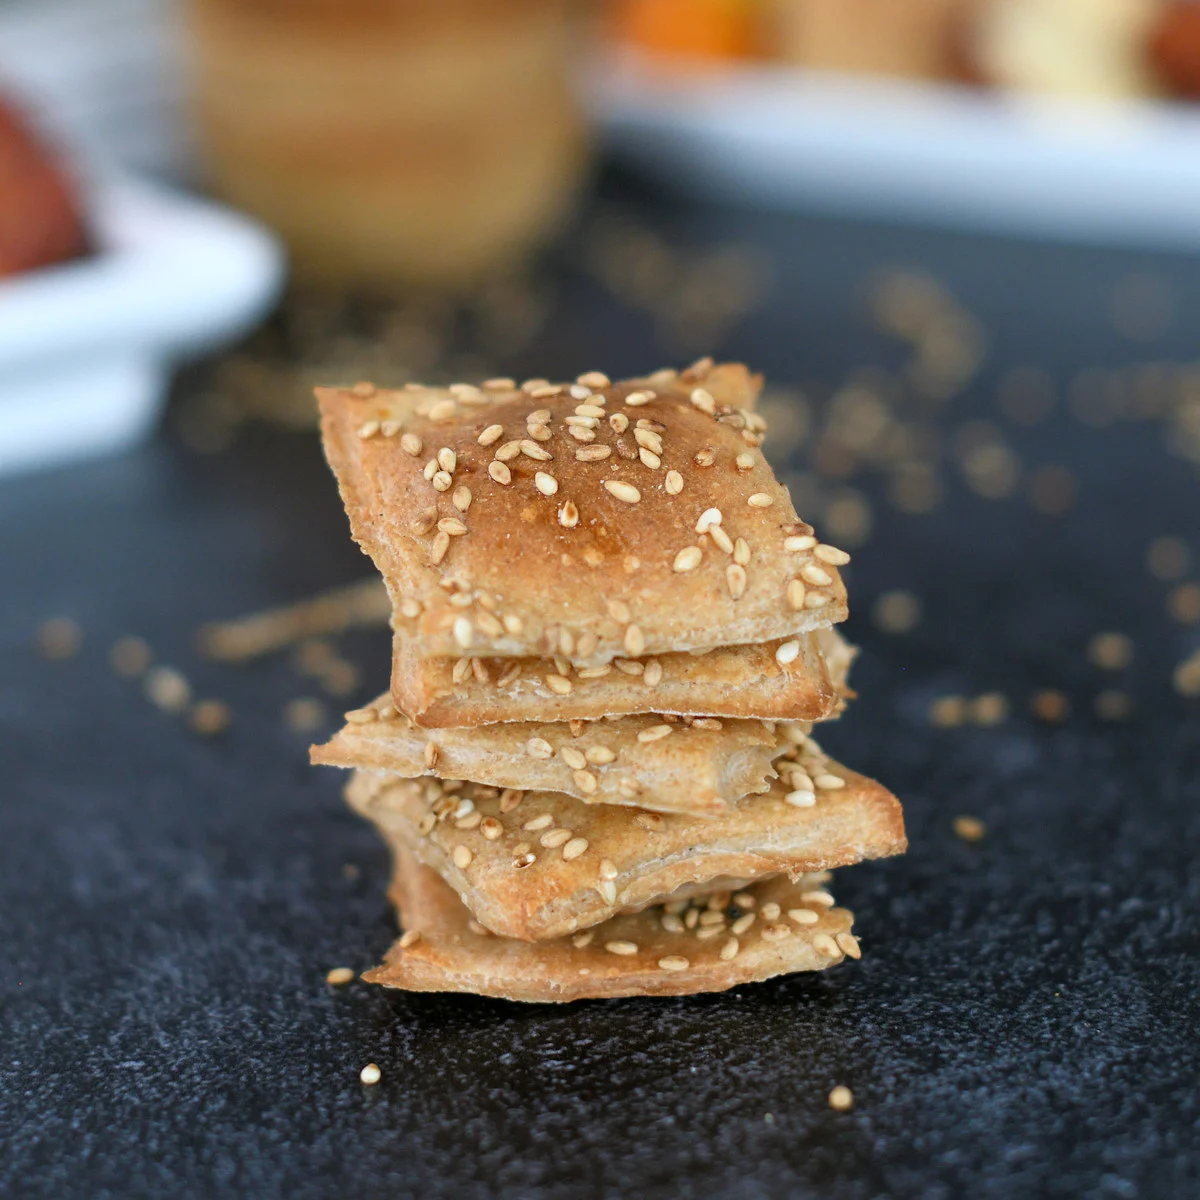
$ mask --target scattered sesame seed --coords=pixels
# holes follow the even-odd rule
[[[527,851],[514,857],[512,864],[514,869],[524,869],[532,865],[536,860],[536,855],[530,851]]]
[[[527,439],[520,442],[520,452],[525,456],[536,461],[548,461],[552,459],[553,455],[544,449],[535,441]]]
[[[453,449],[445,446],[438,450],[436,458],[439,466],[442,470],[452,474],[455,470],[457,465],[457,456]]]
[[[173,667],[164,666],[150,668],[146,673],[144,687],[147,698],[157,707],[166,712],[179,713],[186,709],[191,699],[191,686],[182,673]]]
[[[405,932],[399,940],[399,946],[403,949],[407,949],[416,944],[421,938],[421,933],[417,930],[413,929]]]
[[[659,968],[665,971],[672,972],[682,971],[690,968],[690,962],[686,957],[675,955],[669,955],[659,959],[657,964]]]
[[[599,865],[598,872],[601,879],[605,881],[614,881],[618,876],[618,869],[614,863],[608,859],[603,859]]]
[[[578,376],[576,380],[577,384],[593,389],[602,389],[610,386],[610,381],[608,377],[601,372],[595,371],[590,371]]]
[[[541,814],[522,824],[522,829],[532,832],[535,832],[547,828],[553,824],[553,817],[549,814]]]
[[[381,424],[380,420],[371,420],[366,422],[358,428],[357,434],[360,439],[367,440],[373,438],[380,432]]]
[[[845,551],[830,545],[822,544],[815,547],[813,554],[814,558],[831,565],[838,566],[843,566],[851,562],[851,556]]]
[[[1134,656],[1134,646],[1132,640],[1125,634],[1114,632],[1105,632],[1094,636],[1088,646],[1088,659],[1097,667],[1108,670],[1120,670],[1129,666]]]
[[[373,1086],[379,1083],[381,1079],[381,1070],[377,1064],[373,1063],[369,1063],[362,1068],[359,1077],[361,1083],[366,1086]]]
[[[794,807],[802,808],[813,807],[816,802],[815,792],[809,789],[796,789],[785,794],[784,799],[786,803]]]
[[[985,836],[986,828],[982,821],[972,816],[961,815],[954,818],[952,825],[955,834],[964,841],[973,842],[978,842]]]
[[[813,778],[813,782],[818,789],[825,790],[838,790],[842,789],[846,786],[846,782],[844,778],[828,773],[820,773]]]
[[[611,447],[604,445],[588,445],[578,448],[575,452],[576,460],[582,462],[598,461],[608,458],[611,454]]]
[[[608,492],[616,498],[626,503],[632,504],[640,502],[641,496],[640,491],[632,485],[620,480],[607,480],[602,483]]]
[[[744,452],[737,455],[735,461],[736,470],[743,472],[751,470],[755,464],[754,456],[748,452]]]
[[[543,847],[551,849],[561,846],[572,838],[573,835],[571,830],[559,828],[549,830],[538,840]]]
[[[831,1090],[828,1096],[828,1105],[836,1111],[843,1112],[848,1111],[853,1107],[854,1099],[853,1094],[849,1088],[843,1085],[838,1085]]]
[[[82,643],[82,632],[77,622],[67,617],[55,617],[40,623],[36,633],[36,644],[39,652],[45,659],[58,661],[70,658],[77,654]]]
[[[449,421],[456,415],[457,409],[455,401],[451,399],[445,399],[434,404],[430,409],[428,415],[430,421],[436,423]]]
[[[519,439],[506,442],[497,448],[494,454],[495,459],[505,463],[513,460],[519,456],[521,452],[521,441]]]
[[[678,552],[674,558],[673,570],[678,573],[685,573],[694,570],[700,563],[702,559],[702,550],[697,546],[688,546]]]
[[[123,637],[113,645],[109,658],[112,668],[117,674],[127,678],[134,678],[144,673],[151,663],[152,655],[149,645],[141,638],[133,637]]]
[[[641,730],[637,735],[637,739],[639,743],[648,743],[660,740],[673,732],[673,727],[668,724],[658,724]]]
[[[635,657],[640,656],[645,650],[645,640],[640,627],[631,623],[625,630],[623,638],[623,646],[627,653]]]
[[[576,948],[581,949],[585,948],[593,941],[595,934],[595,930],[588,930],[574,935],[572,939],[572,943]]]
[[[549,759],[553,757],[554,753],[553,749],[549,742],[539,737],[532,737],[527,742],[525,747],[527,755],[539,759]]]
[[[355,977],[355,973],[351,968],[345,967],[337,967],[328,971],[325,978],[326,983],[332,986],[342,986],[352,981]]]
[[[749,545],[744,538],[740,537],[735,540],[733,555],[735,564],[745,567],[751,562],[751,553]]]
[[[618,940],[606,942],[605,947],[606,951],[621,956],[631,956],[638,953],[638,946],[634,943],[628,941]]]
[[[562,853],[562,858],[566,861],[572,861],[582,855],[588,849],[589,843],[587,839],[583,837],[573,837],[563,846]]]
[[[787,910],[787,917],[799,925],[810,925],[818,923],[820,919],[819,914],[812,909],[802,908],[796,908]]]
[[[773,503],[773,499],[768,493],[755,493],[748,497],[748,504],[753,507],[760,508],[765,508],[770,507]]]
[[[507,485],[511,483],[511,471],[503,461],[493,460],[488,466],[488,474],[494,481],[503,485]]]
[[[570,680],[563,675],[551,673],[544,676],[544,682],[549,689],[556,694],[565,696],[570,694],[573,690],[573,685]]]
[[[690,399],[693,406],[710,416],[715,414],[716,408],[716,403],[710,392],[703,388],[696,388],[691,391]]]
[[[464,536],[467,532],[467,526],[459,518],[453,517],[441,518],[438,524],[437,528],[451,536]]]
[[[422,452],[423,446],[422,439],[417,435],[409,432],[402,435],[400,442],[402,449],[413,457],[419,456]]]
[[[813,889],[802,892],[799,897],[800,902],[804,904],[816,904],[826,908],[832,907],[834,903],[834,899],[830,893],[822,889]]]
[[[502,424],[493,424],[486,427],[479,435],[477,439],[478,444],[485,447],[493,444],[503,436],[504,428]]]
[[[642,677],[645,685],[652,688],[657,686],[661,681],[663,677],[663,668],[661,664],[658,660],[652,660],[645,665]]]
[[[803,566],[800,571],[801,578],[807,583],[817,587],[828,586],[833,582],[832,576],[814,563],[810,563]]]
[[[623,403],[627,406],[632,407],[638,407],[648,405],[655,397],[655,393],[651,391],[634,391],[625,396]]]
[[[461,844],[454,847],[452,854],[453,865],[463,871],[470,866],[474,856],[472,851],[466,846]]]
[[[793,579],[787,585],[786,594],[789,607],[796,612],[802,610],[805,606],[807,591],[804,583],[799,579]]]
[[[535,475],[535,485],[538,491],[542,494],[548,496],[554,495],[558,491],[559,485],[557,479],[553,476],[546,472],[538,471]]]
[[[812,549],[817,546],[817,539],[809,535],[793,535],[785,538],[784,545],[785,552],[800,552]]]
[[[652,832],[660,832],[663,826],[663,818],[657,813],[643,811],[638,813],[634,819],[636,824]]]

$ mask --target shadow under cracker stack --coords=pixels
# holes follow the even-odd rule
[[[380,570],[393,604],[391,693],[356,713],[312,761],[351,768],[348,801],[377,825],[394,851],[393,897],[405,932],[370,980],[409,990],[462,991],[529,1001],[710,991],[860,957],[849,914],[823,889],[827,869],[903,852],[906,844],[900,804],[886,789],[830,760],[811,737],[812,724],[837,717],[851,696],[845,679],[854,653],[833,628],[847,616],[843,551],[823,543],[800,517],[760,451],[766,425],[753,409],[762,382],[741,365],[701,363],[614,384],[595,371],[568,383],[506,380],[384,392],[370,384],[318,389],[324,445],[358,542]]]

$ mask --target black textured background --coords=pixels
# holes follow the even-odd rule
[[[987,502],[952,480],[946,503],[924,517],[897,513],[868,478],[876,529],[849,569],[861,699],[825,740],[844,760],[890,784],[905,801],[912,849],[905,859],[842,871],[835,892],[856,912],[866,957],[815,978],[785,979],[714,997],[536,1007],[325,986],[328,967],[374,965],[393,937],[382,845],[340,802],[337,774],[306,765],[306,739],[282,725],[282,704],[305,689],[283,656],[240,669],[202,663],[190,645],[200,622],[290,600],[365,574],[312,437],[257,430],[216,457],[188,452],[167,429],[149,446],[114,460],[0,483],[0,1187],[7,1196],[306,1196],[575,1195],[1188,1197],[1200,1187],[1200,935],[1200,711],[1172,691],[1169,672],[1198,638],[1164,616],[1164,589],[1142,566],[1151,537],[1181,534],[1200,555],[1197,473],[1166,453],[1161,425],[1082,426],[1061,406],[1043,426],[1006,430],[1026,464],[1067,463],[1081,479],[1080,503],[1063,519],[1038,516],[1022,498]],[[773,267],[769,298],[712,351],[746,359],[778,380],[837,379],[863,361],[895,366],[899,350],[862,321],[863,286],[881,264],[916,264],[943,279],[982,322],[993,346],[985,371],[947,418],[997,417],[994,381],[1012,363],[1040,362],[1062,382],[1083,365],[1195,356],[1200,300],[1195,261],[692,208],[638,196],[646,217],[681,247],[734,239],[760,245]],[[638,315],[613,302],[568,252],[556,269],[557,309],[548,329],[513,370],[558,376],[599,366],[614,375],[656,367],[668,356]],[[228,734],[205,741],[154,708],[106,666],[112,640],[134,632],[236,712]],[[1163,279],[1177,296],[1174,329],[1150,348],[1121,340],[1106,318],[1106,295],[1131,272]],[[1085,660],[1087,638],[1102,628],[1131,633],[1138,658],[1121,680],[1138,702],[1133,721],[1105,726],[1090,716],[1090,698],[1109,681]],[[932,730],[925,713],[936,694],[998,690],[1011,697],[1014,716],[996,729]],[[893,586],[918,591],[926,617],[911,635],[884,635],[865,618],[870,600]],[[49,664],[32,649],[37,623],[60,612],[77,618],[86,636],[78,658]],[[386,638],[363,633],[344,643],[368,675],[360,700],[385,682]],[[1031,692],[1061,687],[1075,704],[1064,726],[1039,725],[1026,714]],[[980,816],[989,834],[975,846],[953,836],[958,813]],[[833,1114],[824,1097],[836,1082],[854,1088],[854,1112]],[[378,1088],[361,1088],[357,1071],[373,1059],[384,1071]]]

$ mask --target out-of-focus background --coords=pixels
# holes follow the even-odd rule
[[[0,466],[20,467],[126,444],[150,428],[177,363],[243,339],[273,313],[275,337],[254,342],[219,374],[225,425],[247,413],[304,423],[309,380],[369,373],[383,383],[487,370],[490,348],[530,337],[546,306],[538,258],[567,231],[597,272],[704,343],[709,329],[749,305],[760,279],[736,248],[707,264],[675,262],[647,231],[589,219],[598,163],[624,165],[662,189],[695,199],[1085,242],[1200,251],[1200,4],[1186,0],[445,0],[0,0],[0,396],[10,416],[0,437]],[[465,358],[450,362],[442,331],[454,311],[480,311],[484,330]],[[1134,291],[1127,304],[1153,323],[1163,298]],[[43,414],[71,412],[70,435]],[[77,402],[83,371],[93,399]]]
[[[0,0],[0,1194],[71,1196],[830,1196],[1187,1198],[1198,1195],[1200,925],[1200,0]],[[311,385],[638,374],[710,354],[764,371],[765,454],[821,537],[847,549],[856,699],[820,742],[903,798],[912,852],[838,873],[837,890],[863,933],[863,962],[695,1000],[529,1009],[323,983],[331,966],[374,966],[395,936],[383,845],[340,801],[334,772],[309,768],[306,749],[387,686],[387,600],[354,543],[315,435]],[[836,1083],[853,1088],[854,1112],[834,1114],[824,1099]],[[373,1060],[383,1082],[363,1091],[358,1071]]]

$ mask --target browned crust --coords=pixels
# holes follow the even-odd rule
[[[845,619],[845,590],[835,565],[814,559],[814,546],[785,550],[785,539],[811,537],[756,445],[759,436],[748,410],[760,382],[739,364],[684,373],[664,373],[598,389],[586,403],[630,422],[621,434],[600,418],[591,443],[579,443],[565,432],[581,401],[561,391],[552,396],[513,391],[454,393],[429,389],[358,394],[348,389],[318,389],[326,453],[338,479],[355,538],[381,569],[398,612],[398,625],[430,657],[562,657],[578,666],[599,666],[625,654],[653,655],[773,641],[810,632]],[[735,562],[708,532],[696,533],[696,523],[710,509],[718,509],[730,544],[746,543],[745,585],[735,598],[727,577]],[[637,420],[654,421],[663,446],[659,466],[647,465],[635,440]],[[454,458],[448,489],[440,492],[422,471],[441,448]],[[488,473],[499,448],[511,443],[553,456],[544,461],[520,451],[500,464],[512,480],[507,486]],[[466,536],[451,536],[440,559],[438,522],[449,520],[466,525]],[[527,416],[548,410],[549,440],[531,439]],[[816,571],[798,610],[788,598],[791,581]],[[715,399],[715,416],[702,411],[689,399],[701,387]],[[688,571],[676,570],[680,551],[699,548],[700,562]],[[464,485],[472,491],[469,512],[456,510],[452,491]],[[626,504],[604,484],[635,488],[641,500]],[[579,462],[577,451],[608,446],[609,458]],[[477,437],[492,424],[504,429],[498,441],[483,447]],[[545,496],[535,485],[537,474],[553,475],[556,493]],[[558,513],[569,503],[579,512],[576,523],[563,525]],[[402,449],[404,432],[421,439],[416,456]],[[630,395],[654,391],[650,404],[629,405]],[[666,483],[677,472],[682,490],[674,494]],[[711,465],[697,465],[696,453],[713,456]],[[738,469],[738,455],[749,455],[747,470]],[[393,434],[374,433],[377,421]]]
[[[587,945],[577,946],[570,937],[530,944],[472,931],[468,909],[434,871],[422,866],[401,843],[394,848],[396,869],[391,893],[405,928],[416,933],[394,944],[382,965],[364,974],[367,981],[398,989],[426,992],[463,992],[523,1002],[565,1002],[589,998],[683,995],[718,991],[788,973],[821,970],[843,960],[846,945],[856,951],[857,941],[845,942],[854,918],[846,909],[824,907],[805,898],[817,883],[810,876],[793,882],[779,875],[752,886],[758,906],[774,902],[783,911],[806,908],[817,915],[816,924],[800,925],[783,916],[775,922],[757,921],[737,938],[737,953],[730,959],[720,957],[733,936],[725,932],[701,942],[692,932],[677,933],[664,930],[658,910],[618,916],[597,927]],[[638,947],[634,955],[618,955],[607,950],[605,945],[622,941]],[[659,966],[665,960],[674,970]]]
[[[783,872],[793,876],[903,852],[907,845],[899,801],[882,786],[830,761],[811,740],[795,754],[797,763],[809,776],[832,775],[845,781],[838,790],[818,788],[812,807],[794,807],[784,800],[795,778],[788,766],[766,794],[746,798],[710,819],[682,815],[662,816],[607,805],[589,806],[555,792],[531,792],[506,812],[497,790],[466,783],[447,797],[437,780],[405,781],[356,772],[347,789],[348,802],[392,839],[404,839],[420,860],[441,873],[484,926],[503,936],[527,940],[554,938],[603,922],[621,909],[642,907],[680,888],[722,877],[749,880]],[[461,828],[455,815],[462,801],[501,827],[492,840],[479,827]],[[573,839],[586,839],[586,850],[567,861],[562,844],[544,849],[541,840],[555,830],[569,830]],[[518,868],[522,843],[536,856],[530,864]],[[465,849],[471,855],[465,865],[455,857]]]

